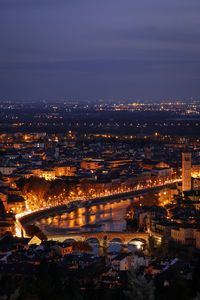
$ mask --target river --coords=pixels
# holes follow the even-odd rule
[[[80,208],[70,213],[64,213],[64,214],[39,220],[35,223],[43,232],[47,234],[62,233],[77,232],[98,231],[126,231],[126,225],[125,216],[127,207],[133,202],[130,198],[119,202],[104,204],[95,205],[88,208]],[[113,240],[109,247],[109,251],[120,252],[121,248],[121,242],[117,240]],[[91,240],[90,244],[93,248],[94,253],[98,254],[99,250],[99,246],[95,240]],[[129,245],[128,248],[133,251],[135,249],[133,245]]]
[[[126,200],[122,200],[119,202],[104,204],[94,205],[90,207],[83,207],[69,213],[66,213],[52,217],[46,218],[40,220],[35,223],[43,232],[47,234],[58,233],[81,232],[92,231],[124,231],[126,228],[126,222],[124,218],[125,216],[127,207],[132,203],[132,200],[128,199]]]
[[[116,201],[112,203],[107,203],[95,205],[88,207],[77,208],[76,210],[68,213],[67,212],[51,217],[40,219],[34,223],[46,234],[51,234],[62,233],[62,234],[74,232],[109,231],[126,231],[126,222],[125,217],[127,208],[130,204],[135,202],[135,200],[128,198],[126,200]],[[168,189],[164,188],[162,192],[150,192],[142,196],[138,200],[137,204],[150,205],[156,205],[160,203],[160,198],[163,198],[163,193],[165,194]],[[121,242],[116,240],[111,243],[109,247],[109,251],[115,251],[119,252],[121,249]],[[98,246],[95,241],[90,241],[90,243],[93,247],[95,253],[99,252],[98,251]],[[133,245],[129,245],[128,247],[131,251],[135,249]]]

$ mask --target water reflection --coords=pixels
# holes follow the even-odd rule
[[[95,205],[88,208],[79,208],[74,211],[69,213],[65,213],[59,216],[51,217],[37,221],[37,225],[46,233],[65,232],[90,231],[121,231],[125,230],[126,226],[124,217],[126,212],[127,207],[132,203],[132,199],[128,199],[119,202],[104,204]]]
[[[122,231],[126,229],[126,224],[124,218],[127,207],[132,203],[137,201],[132,199],[128,199],[126,200],[122,200],[118,202],[108,203],[96,205],[89,207],[78,208],[78,209],[69,213],[65,213],[61,215],[47,218],[38,221],[37,224],[45,233],[62,233],[82,231]],[[173,194],[172,193],[170,188],[165,188],[157,192],[151,191],[137,198],[138,202],[136,203],[139,205],[163,205],[163,203],[172,201],[169,195]]]
[[[120,240],[116,239],[112,240],[109,244],[107,249],[105,249],[101,248],[97,239],[96,239],[90,238],[92,239],[87,240],[87,243],[89,243],[93,250],[94,255],[101,255],[101,256],[105,254],[105,250],[108,253],[118,253],[124,250],[123,249],[123,248]],[[135,243],[130,242],[127,246],[127,249],[133,252],[135,252],[137,248],[135,244]]]

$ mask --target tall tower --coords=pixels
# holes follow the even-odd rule
[[[186,191],[190,191],[191,189],[191,153],[184,151],[186,152],[182,153],[182,192]]]

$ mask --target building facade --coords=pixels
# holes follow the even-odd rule
[[[183,153],[182,154],[182,191],[190,191],[191,189],[191,153],[185,153],[187,152]]]

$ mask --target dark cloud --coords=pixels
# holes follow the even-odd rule
[[[158,42],[163,43],[161,42],[166,42],[170,44],[173,43],[177,44],[178,43],[200,44],[200,28],[187,28],[181,27],[183,28],[163,28],[155,27],[135,28],[131,28],[120,30],[115,31],[117,32],[112,32],[112,33],[116,38],[119,37],[123,39],[124,40],[132,40],[139,41],[141,40]]]
[[[35,7],[37,8],[43,6],[47,6],[63,4],[66,1],[62,0],[16,0],[18,1],[12,0],[0,0],[0,8],[3,9],[16,9],[27,8],[29,9]],[[70,3],[70,0],[69,1]]]
[[[200,0],[170,0],[166,1],[158,0],[100,0],[4,0],[0,0],[0,26],[1,30],[0,49],[0,97],[21,97],[28,98],[77,96],[82,97],[135,97],[142,97],[177,96],[200,95],[199,81],[200,47]]]
[[[99,59],[97,60],[75,60],[69,61],[49,62],[45,62],[35,63],[31,62],[21,63],[10,63],[0,65],[1,71],[24,71],[52,71],[79,72],[107,73],[117,73],[115,72],[124,73],[131,73],[137,71],[144,71],[148,69],[152,69],[154,67],[161,67],[165,66],[174,65],[175,67],[180,66],[196,64],[200,64],[200,58],[190,57],[184,59],[183,57],[179,57],[177,52],[177,56],[173,58],[163,59],[155,59],[147,58],[144,60],[108,60]]]

